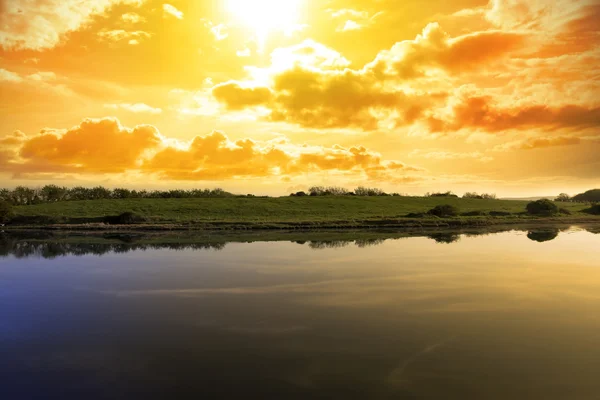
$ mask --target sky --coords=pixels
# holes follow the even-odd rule
[[[491,192],[504,196],[575,194],[600,185],[600,0],[320,0],[96,0],[0,0],[0,187],[45,185],[126,187],[151,189],[220,187],[238,193],[282,195],[314,185],[367,186],[405,194],[452,190],[460,194],[467,191]]]

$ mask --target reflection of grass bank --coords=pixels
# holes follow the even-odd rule
[[[136,223],[146,229],[233,229],[237,230],[252,229],[314,229],[398,227],[474,226],[504,223],[519,223],[542,220],[554,222],[576,222],[600,220],[597,216],[583,213],[589,206],[578,203],[559,203],[560,207],[569,212],[552,217],[542,216],[530,216],[525,213],[527,202],[523,201],[424,197],[347,197],[324,196],[320,197],[243,198],[158,199],[121,199],[58,202],[14,207],[15,215],[9,225],[31,225],[46,226],[56,224],[88,225],[85,229],[107,229],[106,225],[119,224],[123,219],[127,223]],[[454,211],[449,214],[432,215],[427,211],[443,206]],[[128,211],[131,218],[118,218]]]
[[[126,231],[114,232],[92,231],[88,232],[84,231],[14,230],[0,234],[0,256],[31,257],[53,258],[66,255],[105,254],[109,252],[121,253],[137,250],[166,249],[179,250],[221,250],[229,243],[243,243],[285,241],[307,246],[315,250],[353,246],[362,248],[380,245],[386,241],[414,237],[422,237],[444,244],[451,244],[465,237],[483,236],[509,231],[526,231],[528,239],[542,242],[555,239],[562,231],[572,229],[571,225],[554,225],[542,228],[532,225],[522,226],[499,226],[457,229],[452,230],[427,228],[423,229],[384,231],[386,230],[356,230],[328,231],[324,230],[303,232],[295,231],[256,231],[234,232],[230,231],[152,232]],[[594,233],[600,233],[599,225],[584,225],[579,228]]]

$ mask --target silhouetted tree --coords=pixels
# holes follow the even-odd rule
[[[571,197],[567,194],[565,193],[560,193],[555,199],[555,201],[562,202],[567,202],[571,201]]]

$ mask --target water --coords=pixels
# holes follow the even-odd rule
[[[354,241],[351,234],[293,234],[282,241],[239,243],[213,238],[214,243],[195,243],[184,237],[165,239],[151,237],[152,245],[143,245],[144,238],[77,238],[3,237],[0,261],[0,399],[265,398],[290,399],[600,399],[600,238],[598,227],[582,229],[560,227],[479,235],[442,232],[398,239],[397,234],[369,234]]]

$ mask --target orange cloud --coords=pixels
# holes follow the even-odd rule
[[[231,110],[239,110],[260,105],[269,108],[271,112],[267,118],[272,121],[283,121],[313,128],[342,128],[351,127],[374,131],[384,121],[388,127],[410,124],[422,117],[423,111],[445,98],[445,94],[432,91],[408,93],[397,85],[407,79],[416,79],[424,76],[427,70],[438,68],[452,74],[479,67],[516,49],[522,44],[524,38],[520,34],[497,32],[482,32],[451,38],[436,24],[429,24],[415,40],[399,42],[390,51],[382,51],[373,62],[358,70],[348,68],[349,62],[335,51],[313,41],[308,41],[288,49],[279,49],[272,53],[272,68],[264,70],[256,69],[250,70],[257,75],[269,75],[270,81],[227,82],[213,88],[213,96]]]
[[[243,87],[237,82],[229,82],[215,86],[212,90],[212,93],[215,98],[226,105],[229,110],[241,110],[245,108],[250,107],[268,104],[272,97],[271,91],[265,87]]]
[[[0,172],[11,172],[23,178],[30,174],[56,172],[67,172],[87,174],[109,174],[131,172],[150,174],[165,180],[221,180],[233,178],[274,177],[288,178],[303,174],[338,173],[360,177],[379,177],[386,180],[399,178],[406,171],[421,171],[397,161],[382,159],[381,155],[362,146],[320,146],[296,145],[282,138],[272,141],[256,141],[251,139],[231,140],[222,132],[213,132],[205,136],[198,136],[185,143],[163,137],[152,125],[140,125],[134,128],[125,128],[114,118],[99,119],[86,119],[79,125],[67,130],[46,129],[34,136],[29,137],[18,131],[0,139],[1,143],[12,146],[10,150],[0,152]]]
[[[79,125],[65,131],[51,130],[44,130],[40,134],[25,141],[20,149],[19,154],[25,164],[39,164],[59,166],[87,172],[110,173],[122,172],[135,166],[137,161],[144,151],[158,146],[161,142],[161,138],[157,129],[149,125],[140,125],[132,129],[122,127],[117,119],[110,118],[102,119],[86,119]]]
[[[429,68],[437,68],[450,73],[459,73],[472,70],[480,67],[509,54],[523,45],[525,37],[518,33],[495,31],[477,32],[453,38],[443,31],[438,23],[429,23],[416,39],[396,43],[391,49],[380,52],[372,63],[365,67],[381,77],[405,79],[412,79],[424,76]]]
[[[562,136],[546,137],[534,137],[521,141],[512,142],[501,145],[495,147],[493,151],[527,150],[530,150],[542,148],[579,145],[583,143],[600,143],[600,135],[594,136],[568,136],[560,135]]]
[[[514,129],[521,130],[539,127],[543,127],[547,129],[600,127],[600,107],[586,107],[578,105],[566,105],[558,107],[551,107],[543,105],[522,106],[509,109],[496,108],[489,97],[470,97],[460,101],[453,109],[453,116],[447,120],[431,117],[428,121],[429,127],[432,132],[441,132],[454,131],[466,128],[480,128],[488,132],[496,132]]]

